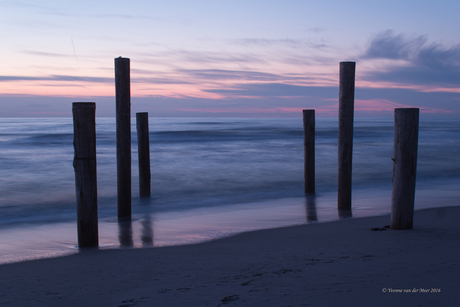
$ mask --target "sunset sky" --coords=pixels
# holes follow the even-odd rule
[[[460,23],[458,19],[460,1],[456,0],[347,0],[310,1],[306,0],[241,0],[101,1],[51,1],[0,1],[0,47],[2,58],[0,65],[0,117],[71,116],[71,103],[77,101],[96,101],[98,116],[115,116],[114,58],[121,56],[131,58],[131,75],[132,113],[146,111],[151,116],[301,116],[301,109],[315,108],[319,116],[336,116],[338,101],[338,73],[340,61],[357,61],[356,76],[355,109],[357,115],[370,116],[391,115],[395,107],[420,107],[423,114],[443,117],[460,117]]]

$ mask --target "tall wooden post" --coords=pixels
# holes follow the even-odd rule
[[[136,123],[137,133],[138,147],[139,181],[139,190],[141,198],[147,198],[151,196],[151,180],[150,157],[149,137],[149,133],[148,112],[143,112],[141,113],[136,113]]]
[[[96,144],[95,121],[95,102],[74,102],[72,106],[74,133],[74,159],[73,163],[75,174],[76,197],[77,207],[77,221],[78,243],[79,247],[98,247],[98,223],[97,200],[97,184],[96,161]]]
[[[355,72],[356,62],[340,62],[340,76],[339,99],[339,126],[338,149],[338,210],[351,210],[352,196],[352,163],[353,141],[354,100],[355,78]]]
[[[130,58],[115,58],[115,76],[116,98],[116,123],[117,145],[117,182],[118,204],[118,219],[126,220],[131,218],[131,141],[130,102]]]
[[[315,195],[315,110],[303,110],[303,116],[304,138],[304,170],[305,192],[306,195]]]
[[[418,148],[419,112],[419,108],[397,108],[395,111],[394,145],[393,172],[391,206],[391,229],[413,229],[413,219],[416,181],[417,152]]]

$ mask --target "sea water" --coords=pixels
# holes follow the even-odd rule
[[[337,149],[338,127],[336,118],[316,118],[316,198],[305,198],[303,194],[303,127],[301,118],[153,118],[149,118],[152,183],[152,198],[140,200],[138,190],[137,141],[134,117],[132,121],[132,202],[133,220],[130,224],[117,223],[116,125],[114,118],[96,118],[98,206],[100,245],[107,248],[122,246],[159,246],[194,243],[249,230],[339,219],[337,207]],[[0,263],[77,252],[75,181],[73,166],[73,131],[72,118],[0,118]],[[353,217],[367,216],[390,213],[393,143],[393,118],[356,118],[354,125],[353,162]],[[460,120],[428,120],[422,115],[420,120],[417,177],[416,209],[444,206],[457,205],[460,194],[460,142]]]

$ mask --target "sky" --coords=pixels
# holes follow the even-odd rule
[[[395,107],[419,107],[422,114],[442,118],[460,118],[460,25],[458,19],[460,0],[324,0],[320,1],[298,0],[205,0],[55,1],[51,0],[29,1],[0,0],[0,117],[71,116],[71,102],[96,102],[97,116],[115,116],[114,59],[120,56],[130,58],[131,72],[131,112],[149,112],[149,116],[245,116],[249,117],[282,116],[301,116],[301,109],[315,109],[317,116],[338,116],[339,62],[356,61],[355,116],[392,116]]]

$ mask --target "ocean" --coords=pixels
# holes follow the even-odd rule
[[[138,189],[138,169],[135,118],[131,118],[132,128],[132,204],[133,219],[131,223],[117,223],[116,172],[116,127],[114,118],[96,118],[99,233],[101,248],[146,247],[197,243],[245,231],[340,219],[337,212],[337,150],[338,124],[336,118],[316,117],[316,197],[305,198],[303,191],[303,127],[301,118],[159,118],[149,117],[152,183],[152,195],[151,199],[140,199]],[[73,131],[72,118],[0,118],[0,263],[77,253],[75,182],[73,166]],[[393,143],[393,118],[355,118],[354,129],[353,172],[353,218],[390,213]],[[460,120],[438,120],[426,118],[422,112],[420,120],[415,209],[459,205],[460,188],[460,141]]]

